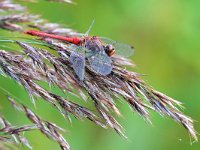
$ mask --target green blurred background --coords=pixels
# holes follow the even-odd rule
[[[194,118],[197,131],[200,131],[200,126],[199,122],[200,118],[200,49],[200,1],[198,0],[101,0],[76,0],[77,5],[72,5],[60,3],[48,3],[41,0],[39,3],[32,3],[24,2],[23,4],[27,6],[32,13],[38,14],[52,22],[57,22],[67,26],[80,32],[85,32],[88,28],[92,20],[96,20],[91,32],[92,35],[98,35],[107,37],[133,45],[136,49],[135,54],[130,58],[138,65],[131,70],[148,75],[144,77],[145,81],[156,89],[170,96],[183,102],[185,107],[184,113]],[[200,150],[200,143],[190,144],[190,138],[184,128],[170,119],[162,117],[152,111],[151,116],[153,125],[149,125],[136,114],[133,113],[125,103],[119,106],[125,118],[118,119],[126,130],[126,134],[129,138],[129,141],[121,139],[113,130],[106,130],[99,127],[88,121],[81,121],[74,119],[72,126],[67,122],[50,106],[44,102],[38,100],[35,112],[44,118],[50,120],[67,129],[67,133],[64,134],[71,146],[75,150],[133,150],[177,150],[181,149],[186,150]],[[56,150],[60,147],[54,142],[49,140],[38,132],[34,132],[24,133],[35,150]],[[18,125],[28,122],[23,115],[14,111],[6,100],[4,93],[0,90],[1,105],[1,110],[11,123]],[[21,98],[22,102],[34,109],[26,94],[23,89],[10,80],[0,76],[0,84],[6,89]],[[19,149],[27,149],[22,146]]]

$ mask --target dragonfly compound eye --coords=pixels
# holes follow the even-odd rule
[[[109,55],[107,56],[112,56],[115,52],[115,51],[114,47],[110,44],[108,44],[105,48],[105,52]]]

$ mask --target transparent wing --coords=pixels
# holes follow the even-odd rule
[[[97,72],[98,73],[102,75],[107,75],[111,73],[112,69],[112,63],[111,58],[103,51],[99,51],[101,52],[97,53],[94,55],[90,57],[88,57],[89,65],[90,63],[91,68]]]
[[[93,19],[91,24],[89,28],[85,34],[84,36],[88,36],[90,31],[91,31],[93,25],[95,20]]]
[[[73,69],[75,73],[81,81],[82,80],[84,79],[85,69],[85,49],[84,47],[76,46],[76,49],[72,50],[70,54],[70,61],[72,65]]]
[[[132,55],[133,55],[134,51],[134,47],[127,44],[121,43],[105,37],[100,37],[100,38],[104,43],[113,45],[117,54],[118,55],[126,57],[128,57]]]

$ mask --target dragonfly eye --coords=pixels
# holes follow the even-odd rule
[[[114,48],[111,44],[109,44],[104,48],[108,51],[110,51],[114,50]]]
[[[107,56],[112,56],[115,52],[115,51],[114,47],[110,44],[108,44],[105,48],[105,52],[109,55]]]

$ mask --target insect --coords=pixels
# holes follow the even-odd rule
[[[76,75],[78,76],[79,80],[84,80],[85,72],[85,65],[86,59],[89,63],[89,66],[97,73],[105,76],[110,74],[112,70],[112,61],[111,56],[115,55],[115,50],[119,56],[120,55],[121,55],[126,57],[131,55],[133,52],[133,47],[130,46],[126,44],[120,43],[119,43],[108,38],[102,38],[95,36],[88,36],[88,34],[94,22],[93,22],[88,31],[81,37],[68,37],[56,35],[34,30],[29,30],[24,33],[34,36],[45,37],[56,39],[70,43],[71,43],[75,46],[72,46],[70,56],[70,61],[73,69]]]

